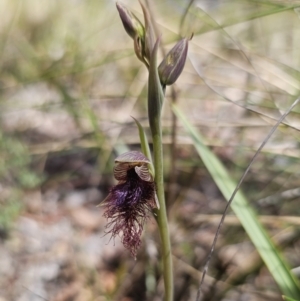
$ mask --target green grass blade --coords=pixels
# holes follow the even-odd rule
[[[283,300],[288,301],[297,301],[297,300],[290,298],[286,296],[282,296]]]
[[[284,259],[259,221],[257,215],[241,191],[238,191],[231,207],[239,219],[244,228],[269,270],[284,295],[300,300],[300,291],[299,284],[294,276],[290,271],[290,269]],[[203,138],[195,129],[192,125],[177,107],[174,104],[173,110],[182,123],[185,129],[191,137],[196,149],[221,192],[227,201],[229,200],[237,184],[230,176],[223,164],[205,144]]]

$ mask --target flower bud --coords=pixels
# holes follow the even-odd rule
[[[168,85],[172,85],[178,78],[182,72],[183,68],[185,64],[187,55],[188,47],[188,41],[185,37],[184,39],[180,40],[169,52],[158,67],[158,71],[161,83],[164,86]]]
[[[117,2],[116,4],[121,20],[126,31],[131,38],[135,40],[137,36],[138,37],[143,40],[144,40],[145,33],[145,29],[143,25],[137,17],[130,11],[125,7],[119,3]]]

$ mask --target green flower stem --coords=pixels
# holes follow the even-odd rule
[[[163,269],[165,288],[165,301],[173,301],[173,280],[172,257],[170,239],[168,224],[165,201],[163,171],[163,149],[162,138],[161,115],[161,111],[164,98],[164,90],[159,79],[157,67],[157,51],[160,40],[159,38],[155,44],[151,55],[148,84],[148,108],[149,122],[152,134],[155,175],[155,181],[160,208],[159,210],[156,210],[157,216],[157,220],[161,237]]]
[[[152,137],[153,139],[154,164],[155,172],[155,180],[157,192],[158,199],[160,204],[160,210],[156,210],[159,229],[162,245],[161,252],[162,250],[163,269],[165,289],[165,301],[173,301],[173,269],[171,247],[169,231],[166,208],[165,201],[164,189],[163,168],[163,149],[162,142],[161,123],[159,118],[157,122],[158,131],[154,132]]]

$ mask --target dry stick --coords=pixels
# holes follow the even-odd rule
[[[214,21],[217,26],[217,28],[212,28],[215,30],[221,30],[237,47],[249,63],[253,69],[255,73],[259,79],[262,85],[266,91],[269,95],[272,100],[273,98],[272,94],[268,91],[268,90],[263,81],[258,74],[256,69],[252,63],[251,59],[248,57],[244,51],[239,43],[232,38],[230,34],[211,16],[203,10],[202,9],[198,7],[199,11],[200,10],[207,16],[212,20]],[[275,119],[272,117],[267,115],[260,112],[257,112],[249,107],[243,106],[234,102],[228,98],[222,96],[218,91],[217,94],[221,95],[223,98],[239,106],[247,109],[251,111],[259,114],[265,117],[267,117],[271,119]],[[190,0],[190,1],[182,17],[180,24],[180,26],[181,30],[183,26],[189,10],[192,5],[193,5],[194,1],[195,0]],[[215,89],[211,88],[209,84],[207,84],[206,80],[199,74],[202,79],[206,85],[214,91],[216,92]],[[297,128],[292,127],[292,128],[297,129]]]
[[[195,65],[192,60],[190,60],[195,70],[204,83],[209,88],[215,93],[220,96],[225,100],[232,103],[232,104],[237,105],[237,106],[259,115],[264,116],[262,117],[268,118],[275,121],[277,119],[273,117],[263,113],[255,110],[248,106],[243,105],[239,103],[236,101],[234,101],[229,98],[225,96],[207,82],[203,75],[202,75],[200,71]],[[284,125],[289,126],[289,127],[298,131],[299,131],[299,128],[288,124],[289,123],[283,122],[282,122]]]
[[[271,99],[274,103],[274,101],[272,94],[269,91],[264,83],[264,82],[260,77],[256,69],[251,60],[242,48],[240,44],[235,40],[233,38],[215,19],[210,15],[202,9],[199,6],[198,8],[200,11],[201,9],[201,12],[210,18],[216,24],[217,28],[218,29],[222,31],[237,47],[244,57],[248,62],[250,64],[259,80],[266,91],[269,95]]]
[[[285,191],[268,196],[264,198],[259,199],[257,202],[261,205],[265,205],[276,204],[280,202],[282,200],[288,200],[293,199],[300,196],[300,188],[296,188],[292,189],[286,190]]]
[[[267,118],[274,120],[278,120],[277,119],[264,113],[257,111],[253,109],[248,106],[242,105],[230,99],[223,95],[211,86],[208,84],[203,75],[201,75],[199,70],[194,66],[195,69],[198,74],[203,81],[211,90],[219,95],[224,99],[240,107],[248,110],[255,113]],[[239,49],[244,55],[247,59],[249,63],[253,68],[253,69],[257,76],[260,80],[264,87],[263,81],[259,76],[251,61],[247,56],[244,51],[234,39],[221,27],[221,28],[226,34],[226,35],[230,37],[233,42]],[[299,130],[297,127],[290,125],[284,122],[282,123],[293,129],[298,130]],[[268,90],[265,91],[270,95],[271,99],[273,99],[272,95],[270,94]],[[193,65],[194,65],[192,61],[191,61]]]
[[[180,27],[180,32],[182,35],[182,29],[186,18],[189,10],[192,5],[193,4],[195,0],[190,0],[190,1],[187,6],[185,10],[181,19],[179,29]]]
[[[260,146],[253,157],[252,158],[247,168],[243,174],[227,204],[224,211],[214,238],[210,253],[209,254],[204,268],[202,277],[197,294],[196,301],[200,301],[201,293],[201,288],[204,281],[204,279],[208,269],[209,263],[211,259],[220,231],[225,219],[228,210],[232,202],[242,183],[250,169],[254,161],[260,153],[263,148],[269,140],[276,130],[280,124],[298,103],[300,101],[300,97],[298,97],[289,108],[279,119],[273,127]]]
[[[227,28],[235,25],[240,24],[243,22],[250,21],[267,16],[276,14],[287,11],[292,10],[299,7],[298,3],[297,5],[293,5],[281,7],[277,9],[272,10],[271,13],[263,12],[255,15],[251,15],[244,20],[243,21],[234,19],[230,20],[230,21],[223,25],[223,29],[225,27]],[[219,30],[215,28],[211,28],[209,29],[205,29],[202,31],[200,30],[196,32],[194,32],[196,36],[198,34],[203,34],[216,31],[217,30]],[[192,1],[188,4],[188,7],[189,5],[188,10],[192,4],[193,4],[194,0],[190,0]],[[186,15],[188,11],[185,11]]]

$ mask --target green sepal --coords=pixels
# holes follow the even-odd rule
[[[145,36],[144,43],[145,41],[144,48],[145,54],[145,58],[150,64],[151,57],[155,42],[155,37],[154,30],[151,19],[150,15],[147,9],[141,1],[139,1],[140,4],[142,8],[144,17],[145,25]]]
[[[139,135],[141,146],[142,152],[151,162],[152,163],[148,163],[149,171],[153,178],[153,180],[155,176],[155,172],[154,168],[150,149],[147,137],[144,130],[142,126],[139,122],[138,120],[131,116],[134,120],[137,126],[139,131]]]
[[[152,132],[152,135],[157,135],[160,130],[160,124],[161,112],[164,96],[158,73],[157,64],[157,52],[160,41],[160,38],[158,38],[154,46],[151,56],[149,72],[148,85],[148,112],[149,118],[150,128]]]

